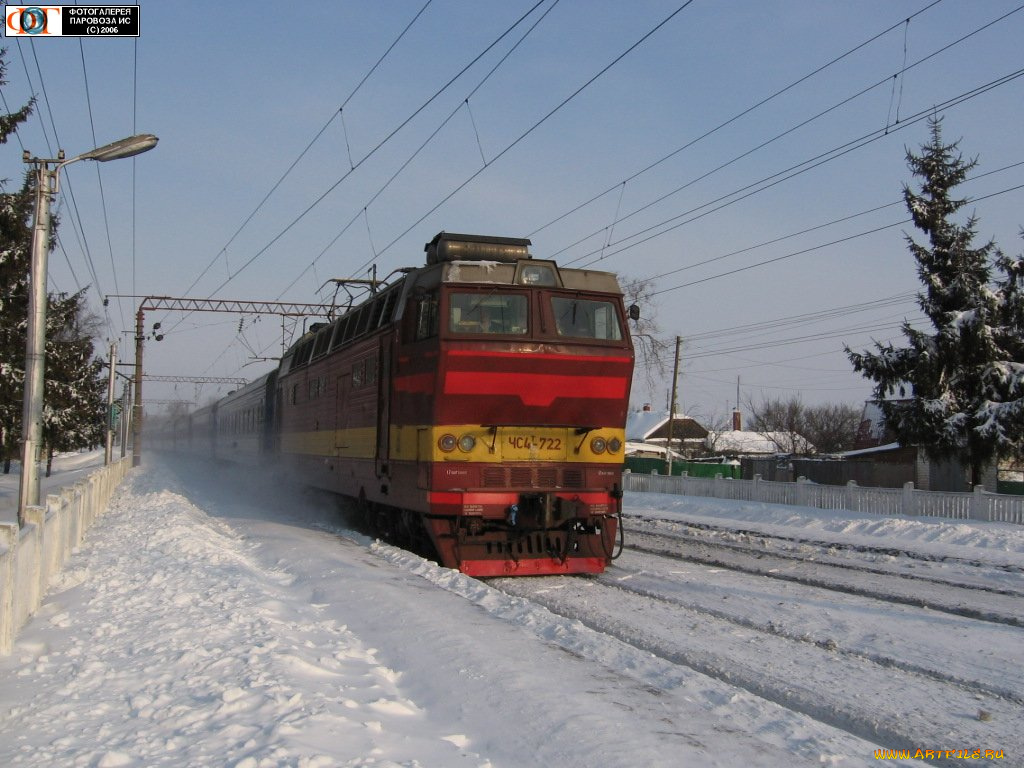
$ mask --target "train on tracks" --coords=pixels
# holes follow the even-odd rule
[[[559,267],[554,261],[532,258],[529,239],[441,233],[425,246],[426,265],[402,270],[395,281],[378,287],[332,322],[315,324],[286,351],[277,369],[163,430],[156,442],[219,460],[278,465],[299,482],[352,498],[374,534],[435,556],[441,564],[475,576],[600,573],[621,544],[621,481],[627,412],[634,357],[622,292],[613,273]]]

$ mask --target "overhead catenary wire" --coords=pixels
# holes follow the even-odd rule
[[[905,19],[886,28],[815,69],[774,92],[728,119],[630,175],[622,181],[608,188],[528,233],[527,237],[532,237],[614,191],[622,184],[630,182],[658,167],[672,158],[744,117],[778,98],[799,85],[809,80],[879,39],[898,27],[938,5],[943,0],[934,0],[926,6]]]
[[[381,250],[380,255],[386,252],[423,221],[451,199],[497,161],[509,152],[596,81],[657,32],[691,4],[695,0],[688,0],[677,8],[634,43],[572,93],[499,152],[486,164],[459,185],[445,197],[413,223]]]
[[[230,246],[263,207],[270,198],[336,119],[340,118],[345,107],[362,87],[431,4],[432,0],[428,0],[424,4],[345,98],[331,116],[317,132],[244,220],[210,262],[183,292],[187,295],[197,285],[212,267],[220,256],[225,254]],[[352,171],[356,167],[352,163]]]
[[[366,210],[376,201],[439,134],[469,101],[486,83],[558,4],[559,0],[554,0],[551,4],[524,32],[520,37],[467,94],[463,102],[456,106],[394,172],[364,205],[362,210]],[[280,295],[282,296],[296,284],[328,251],[348,230],[363,211],[358,211],[329,242],[312,261],[284,290]],[[370,267],[379,254],[374,252],[373,257],[349,273],[355,275]]]
[[[366,155],[309,206],[286,226],[283,230],[238,269],[227,277],[213,292],[220,290],[229,283],[271,247],[303,218],[324,200],[335,189],[360,165],[373,155],[437,98],[515,29],[537,9],[546,0],[539,0],[528,11],[521,16],[471,61],[467,64],[452,78],[383,139]],[[321,256],[360,216],[364,216],[369,203],[353,217],[343,229],[320,254]],[[304,274],[314,267],[318,257],[301,273]],[[550,7],[541,18],[548,14]],[[558,0],[554,0],[552,5],[557,4]]]
[[[660,280],[671,275],[706,265],[772,245],[858,218],[862,216],[869,215],[892,207],[906,205],[901,199],[869,208],[852,214],[848,214],[783,235],[683,266],[645,278],[651,281]],[[983,178],[1024,166],[1024,160],[976,175],[964,180],[970,182],[977,181]]]
[[[887,76],[838,101],[829,107],[808,118],[802,120],[792,126],[746,151],[733,157],[727,161],[682,185],[677,186],[669,192],[619,218],[618,222],[623,222],[663,201],[698,182],[706,179],[718,172],[753,154],[766,148],[778,140],[804,127],[839,108],[848,104],[887,83],[891,79]],[[1024,9],[1024,5],[1021,5],[1011,11],[966,33],[955,40],[931,52],[909,65],[904,64],[902,72],[915,68],[933,59],[937,56],[970,39],[981,32],[1001,22]],[[730,120],[706,133],[652,165],[631,177],[627,181],[646,171],[715,132],[719,128],[733,121]],[[595,230],[563,248],[553,250],[552,256],[558,256],[570,248],[580,244],[601,233],[604,230]],[[605,248],[592,250],[567,263],[574,263],[596,254],[601,254],[602,258],[616,254],[604,254]],[[883,128],[868,135],[875,135],[880,139],[892,133],[895,126],[890,126],[888,120]],[[934,105],[928,109],[916,114],[914,122],[918,122],[938,107]],[[814,75],[844,57],[838,57],[830,63],[816,70]],[[679,215],[684,216],[699,210],[706,206],[699,206]],[[610,243],[607,245],[616,245],[630,238],[624,238],[616,243]],[[755,107],[770,100],[774,95],[754,106]],[[720,198],[705,205],[711,205],[724,198]],[[810,74],[793,84],[805,81]],[[736,117],[749,113],[749,109]],[[872,40],[876,39],[881,35],[876,35]],[[906,126],[898,125],[899,129]],[[888,31],[896,27],[890,27]],[[863,47],[865,43],[857,48]],[[635,234],[629,237],[638,236]]]
[[[211,295],[224,287],[254,263],[313,210],[317,207],[359,167],[374,155],[393,138],[496,45],[509,34],[538,7],[546,0],[540,0],[455,75],[451,78],[398,125],[393,129],[360,159],[355,163],[354,167],[344,174],[331,185],[281,230],[212,291]]]
[[[771,264],[797,256],[806,254],[872,234],[912,222],[910,217],[905,219],[824,243],[802,249],[738,268],[675,286],[654,291],[651,295],[659,295],[700,284]],[[1024,183],[1001,190],[997,192],[971,199],[973,203],[1023,189]]]
[[[366,263],[362,265],[353,271],[353,273],[357,273],[363,268],[367,267],[371,263],[376,260],[379,256],[383,254],[389,249],[402,237],[414,227],[409,227],[406,231],[402,232],[401,236],[400,236],[394,240],[375,254],[375,256]],[[841,56],[833,60],[838,60],[847,55],[854,50],[865,45],[872,40],[877,38],[883,35],[887,32],[897,28],[902,24],[903,24],[902,19],[899,24],[892,26],[885,31],[873,37],[864,43],[859,46],[857,46]],[[335,238],[335,239],[331,241],[331,244],[329,244],[328,248],[339,239],[344,232],[347,231],[351,224],[357,216],[362,214],[362,211],[359,211],[343,228]],[[523,136],[521,136],[514,142],[505,148],[492,162],[497,159],[510,150],[511,146],[512,146],[517,142],[523,138],[527,134],[523,134]],[[825,67],[820,68],[810,75],[806,76],[806,77],[799,80],[789,86],[785,89],[782,89],[782,91],[786,90],[790,87],[792,87],[798,83],[801,82],[812,75],[828,66],[828,65],[823,66]],[[441,204],[452,197],[457,193],[459,189],[457,188],[452,194],[439,204],[432,209],[431,208],[431,212],[437,209]],[[913,15],[917,15],[932,7],[937,4],[937,2],[933,2],[920,11]],[[427,213],[412,226],[414,226],[424,219],[430,212]],[[537,124],[534,127],[530,129],[530,131],[535,128],[542,122],[547,119],[547,117],[550,117],[550,113],[549,115]],[[327,247],[316,258],[318,259],[320,255],[321,256],[327,251]],[[459,188],[460,188],[473,179],[470,179],[465,182]],[[479,174],[483,169],[481,168],[473,177]],[[303,269],[303,273],[313,266],[311,265],[304,270]],[[486,166],[490,165],[485,163],[484,167],[488,167]],[[292,281],[294,282],[290,285],[294,285],[296,281]],[[769,99],[765,99],[765,101],[769,100],[771,97]],[[676,12],[681,9],[680,7]],[[312,262],[315,263],[316,259]],[[368,206],[363,207],[367,208]],[[558,109],[560,108],[556,108],[556,110]],[[970,36],[964,36],[969,37]],[[935,55],[934,54],[929,55]],[[990,25],[985,25],[988,26]],[[950,46],[945,46],[948,47]]]
[[[601,258],[606,258],[617,255],[723,209],[862,148],[891,134],[893,130],[876,129],[857,138],[720,196],[714,199],[631,234],[613,244],[623,246]],[[1020,69],[951,98],[938,105],[920,111],[900,124],[895,130],[903,130],[917,123],[931,118],[936,112],[954,107],[1018,79],[1024,75],[1024,69]],[[573,264],[588,256],[601,253],[597,249],[566,263]],[[594,259],[583,266],[591,266],[600,259]],[[622,245],[633,238],[642,238],[634,242]]]
[[[98,296],[102,306],[104,293],[86,236],[84,226],[75,197],[71,174],[65,171],[62,192],[69,202],[69,208],[73,214],[70,221],[83,252],[92,282],[92,286]],[[60,146],[60,139],[41,67],[34,43],[30,48],[38,77],[40,90],[55,142]],[[113,323],[104,306],[103,316],[110,336],[114,334]],[[52,158],[53,149],[46,131],[45,121],[40,113],[40,123],[47,141],[47,146]],[[22,51],[22,62],[28,76],[28,68]],[[22,50],[21,38],[17,38],[20,53]]]
[[[118,277],[118,269],[115,263],[108,211],[100,163],[94,163],[101,205],[102,215],[115,293],[121,293]],[[92,146],[95,147],[100,145],[96,135],[91,93],[85,56],[84,45],[81,37],[78,40],[89,124],[92,138]],[[122,326],[127,327],[122,302],[118,298],[117,303]]]

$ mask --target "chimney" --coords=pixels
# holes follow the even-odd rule
[[[732,427],[734,431],[742,431],[742,422],[741,415],[740,411],[737,409],[732,412]]]

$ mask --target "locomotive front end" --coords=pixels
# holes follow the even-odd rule
[[[527,241],[441,233],[428,247],[428,261],[437,265],[412,295],[416,297],[405,323],[415,343],[399,354],[396,364],[392,452],[417,459],[417,485],[428,494],[424,524],[442,563],[476,576],[602,572],[616,549],[626,415],[634,358],[618,283],[610,273],[559,268],[554,262],[531,259]]]

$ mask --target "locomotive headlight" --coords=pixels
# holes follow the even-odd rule
[[[458,439],[458,446],[461,451],[465,453],[471,452],[475,446],[476,440],[471,434],[465,434]]]
[[[546,265],[530,265],[521,267],[520,282],[525,285],[546,286],[553,286],[557,285],[554,274],[550,266]]]
[[[622,445],[621,441],[616,437],[614,437],[609,440],[607,444],[607,448],[610,453],[617,453],[621,449]]]
[[[457,442],[455,436],[450,434],[443,434],[438,441],[438,447],[444,452],[448,453],[454,450]]]
[[[602,454],[606,449],[606,442],[604,438],[600,437],[596,437],[591,441],[590,445],[592,452],[596,454]]]

